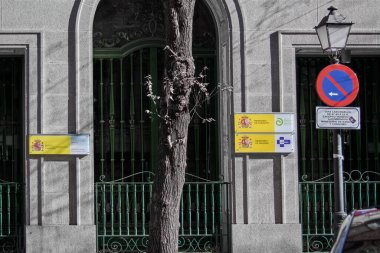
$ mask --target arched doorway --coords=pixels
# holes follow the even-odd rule
[[[144,77],[151,74],[153,81],[153,89],[156,93],[162,82],[164,70],[163,58],[164,34],[163,15],[160,1],[144,0],[114,0],[100,2],[95,16],[93,31],[94,59],[93,63],[94,69],[94,160],[96,187],[96,214],[98,251],[143,252],[147,244],[149,213],[149,203],[157,158],[158,122],[156,118],[150,118],[144,110],[156,110],[147,97],[144,85]],[[195,113],[189,130],[187,182],[184,189],[180,212],[180,250],[191,252],[213,251],[220,252],[222,247],[222,213],[224,184],[220,179],[221,172],[220,168],[218,128],[218,98],[217,93]],[[208,69],[205,82],[209,83],[209,92],[217,88],[216,49],[216,31],[213,18],[203,1],[197,1],[194,20],[193,50],[198,74],[206,65]],[[204,118],[215,118],[215,122],[211,124],[201,123]]]

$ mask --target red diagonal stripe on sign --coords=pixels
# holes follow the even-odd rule
[[[328,73],[326,76],[335,87],[345,96],[349,95],[348,94],[334,79],[333,79]]]

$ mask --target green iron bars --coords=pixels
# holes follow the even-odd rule
[[[130,55],[117,57],[106,55],[94,60],[94,81],[95,149],[96,173],[98,179],[109,181],[122,178],[143,171],[152,171],[157,159],[155,152],[150,152],[150,150],[156,150],[158,138],[157,136],[158,128],[157,119],[150,119],[144,111],[152,107],[145,95],[144,78],[148,73],[152,73],[154,83],[157,84],[158,77],[158,73],[163,72],[156,69],[162,65],[157,62],[157,48],[151,48],[138,50]],[[146,178],[131,178],[131,180],[146,181]]]
[[[147,241],[149,234],[149,205],[152,194],[152,182],[141,183],[133,182],[123,183],[96,183],[96,189],[97,209],[96,211],[98,252],[145,252],[147,245]],[[179,250],[182,252],[219,252],[222,247],[222,197],[226,192],[227,184],[220,182],[204,182],[200,183],[185,183],[183,194],[181,199],[180,216],[179,241]]]
[[[21,227],[22,223],[21,214],[21,208],[19,199],[22,195],[20,184],[16,183],[0,183],[0,252],[21,252],[22,244],[22,234]]]
[[[95,157],[96,177],[101,181],[111,181],[125,178],[130,175],[135,175],[127,180],[134,181],[148,181],[144,176],[146,171],[154,172],[157,161],[158,131],[159,123],[155,116],[149,117],[145,110],[156,111],[157,109],[147,97],[145,82],[145,77],[150,74],[153,84],[153,92],[158,95],[164,72],[163,65],[164,53],[162,48],[158,45],[154,47],[130,50],[125,54],[115,54],[115,50],[95,50],[94,71],[94,97]],[[188,154],[188,172],[209,180],[218,180],[219,173],[218,162],[218,149],[217,126],[216,122],[209,124],[204,124],[195,114],[189,129]],[[209,68],[205,82],[210,82],[215,79],[215,59],[214,52],[205,50],[195,56],[196,62],[200,70],[205,66]],[[217,120],[217,95],[199,108],[196,113],[207,119],[211,117]],[[214,89],[210,83],[210,89]],[[140,173],[137,177],[135,173]]]

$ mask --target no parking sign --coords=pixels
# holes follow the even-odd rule
[[[352,103],[358,94],[359,88],[359,82],[355,72],[348,67],[344,65],[338,64],[333,64],[324,68],[318,75],[316,85],[317,94],[324,103],[330,106],[337,107],[343,107],[348,105]]]

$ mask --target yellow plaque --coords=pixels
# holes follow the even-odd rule
[[[68,135],[33,135],[29,136],[29,154],[33,155],[50,154],[63,155],[67,155],[71,154],[70,148],[71,144],[71,137]]]
[[[242,133],[238,134],[235,134],[235,152],[238,153],[274,153],[276,149],[275,140],[275,135],[273,134],[247,134]]]
[[[275,115],[273,114],[235,114],[235,132],[243,133],[256,132],[275,132]]]

